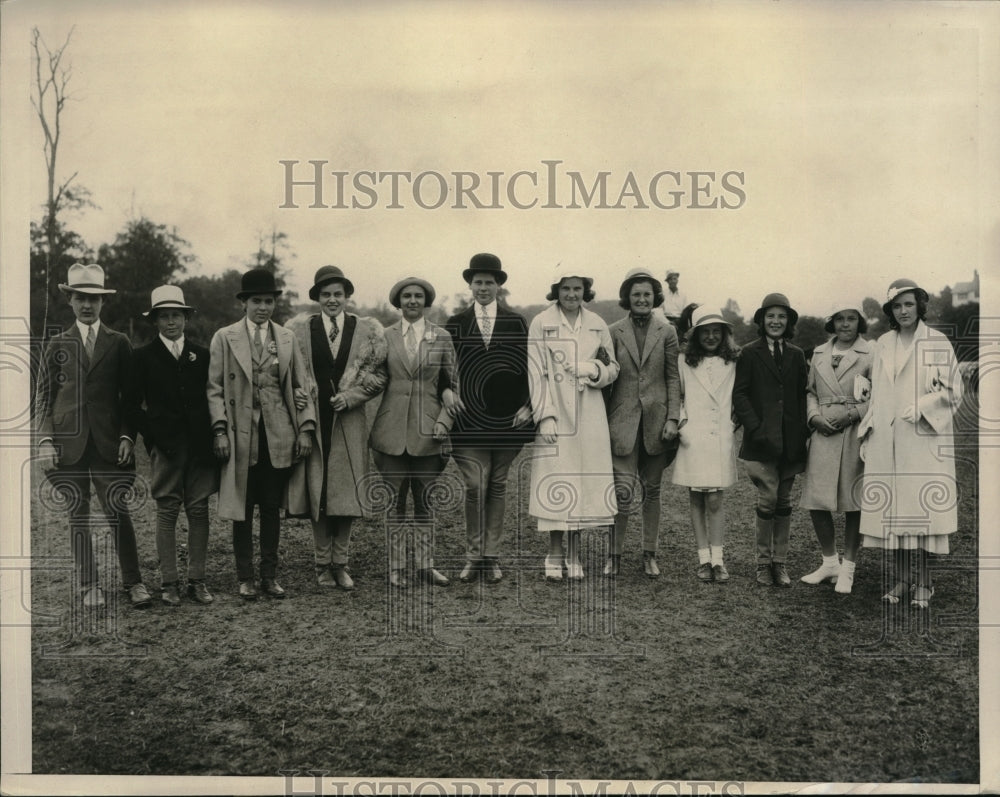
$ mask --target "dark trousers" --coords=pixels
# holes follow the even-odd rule
[[[233,521],[233,544],[238,580],[249,581],[254,579],[253,557],[254,551],[252,530],[254,505],[259,506],[260,524],[260,579],[274,579],[276,574],[280,536],[280,507],[290,468],[276,468],[271,464],[263,420],[258,427],[259,452],[257,464],[249,468],[246,495],[246,512],[244,521]]]
[[[89,586],[97,581],[97,566],[91,538],[90,492],[92,483],[104,515],[113,533],[124,587],[129,587],[142,581],[139,565],[135,532],[125,501],[136,477],[134,471],[123,469],[102,457],[91,438],[79,462],[59,468],[49,475],[49,480],[60,501],[69,507],[70,517],[71,546],[81,588]]]

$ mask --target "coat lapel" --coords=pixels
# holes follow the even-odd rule
[[[643,351],[641,357],[641,361],[640,365],[644,365],[650,354],[659,345],[663,335],[663,324],[669,323],[665,321],[658,322],[657,316],[653,315],[650,320]]]
[[[105,324],[102,322],[98,333],[96,337],[95,346],[93,355],[90,359],[88,370],[93,369],[109,350],[111,346],[111,335],[107,330]],[[85,351],[85,348],[81,350]]]
[[[781,379],[781,374],[776,364],[769,344],[767,340],[763,338],[759,338],[755,345],[758,355],[764,362],[767,369],[779,380]]]
[[[253,360],[248,333],[244,319],[229,327],[227,337],[234,357],[243,370],[248,380],[252,382]]]
[[[294,344],[291,334],[279,334],[279,328],[282,333],[287,332],[282,328],[277,327],[273,321],[269,321],[269,326],[271,339],[275,342],[277,349],[277,353],[279,373],[279,384],[283,384],[286,376],[289,370],[292,357],[292,347]],[[268,357],[267,347],[265,344],[263,357]]]
[[[707,373],[705,369],[699,367],[691,368],[691,370],[703,388],[706,394],[710,395],[717,404],[718,402],[718,398],[715,394]]]
[[[833,351],[831,342],[827,342],[821,346],[816,348],[813,359],[817,375],[826,383],[828,388],[833,395],[839,395],[841,390],[838,377],[832,366],[831,356]]]
[[[624,323],[614,331],[617,335],[635,363],[637,367],[641,364],[641,358],[638,349],[634,331],[631,327],[631,322],[626,318]]]
[[[396,354],[408,375],[412,378],[415,368],[411,361],[405,345],[402,333],[402,322],[400,321],[387,328],[385,332],[388,345]]]

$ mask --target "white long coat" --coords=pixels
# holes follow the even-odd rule
[[[565,323],[557,304],[553,303],[531,321],[528,339],[530,393],[534,419],[537,424],[548,418],[556,419],[558,439],[555,444],[547,444],[537,435],[533,452],[529,514],[537,518],[566,522],[570,528],[610,525],[617,510],[615,495],[608,421],[601,389],[617,379],[619,368],[608,327],[600,316],[581,308],[579,332],[575,335]],[[573,378],[566,368],[570,362],[595,364],[598,369],[598,380]],[[609,359],[607,366],[596,357],[601,346]]]
[[[686,364],[685,355],[681,354],[678,359],[681,388],[681,413],[680,444],[674,466],[672,479],[675,484],[691,487],[708,487],[727,488],[736,482],[737,474],[732,399],[732,393],[735,376],[735,362],[725,363],[719,357],[713,365],[721,370],[722,375],[714,391],[703,362],[694,368]]]
[[[878,338],[872,372],[872,396],[868,411],[858,430],[865,464],[861,506],[861,533],[876,540],[873,545],[896,547],[900,535],[948,535],[957,529],[958,486],[955,477],[953,415],[962,398],[962,380],[951,344],[943,334],[919,322],[912,345],[900,364],[895,362],[898,332],[893,330]],[[915,406],[918,424],[903,421],[900,416],[908,406]],[[927,546],[929,550],[936,550],[932,540]]]

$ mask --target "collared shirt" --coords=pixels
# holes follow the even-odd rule
[[[245,322],[251,342],[253,342],[257,325],[247,317],[245,317]],[[261,325],[261,343],[266,346],[268,340],[269,322],[266,322]]]
[[[482,327],[482,318],[484,314],[490,319],[491,325],[491,335],[495,328],[497,312],[497,303],[495,300],[486,305],[482,305],[476,302],[474,310],[477,322],[481,333],[483,332]]]
[[[405,340],[408,328],[413,327],[415,339],[418,345],[424,335],[426,327],[425,319],[422,317],[417,321],[412,323],[404,319],[402,321],[401,332]]]
[[[100,318],[91,325],[88,325],[76,320],[76,324],[84,342],[86,342],[88,334],[88,330],[93,329],[95,336],[95,340],[100,331]]]
[[[344,330],[345,313],[342,311],[332,318],[323,312],[321,316],[327,341],[329,341],[332,328],[332,321],[335,319],[337,323],[338,334],[335,340],[330,342],[331,352],[335,358],[339,352],[341,342]]]
[[[583,314],[582,309],[578,312],[574,323],[571,323],[560,306],[558,309],[560,320],[560,324],[565,327],[575,336],[580,332],[582,325],[582,320]]]
[[[161,334],[158,336],[163,344],[172,355],[173,353],[173,348],[176,343],[178,352],[182,352],[184,347],[185,339],[182,334],[176,341],[172,341]],[[252,339],[252,333],[251,331],[251,341]]]
[[[664,301],[661,308],[666,317],[678,318],[688,303],[686,296],[682,291],[672,292],[668,287],[664,292]]]

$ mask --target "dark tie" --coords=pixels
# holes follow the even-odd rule
[[[336,357],[337,353],[335,342],[339,334],[339,327],[335,318],[331,319],[331,328],[329,336],[329,346],[332,356]]]
[[[780,372],[782,368],[782,351],[781,342],[776,340],[774,343],[774,349],[773,354],[775,363]]]

